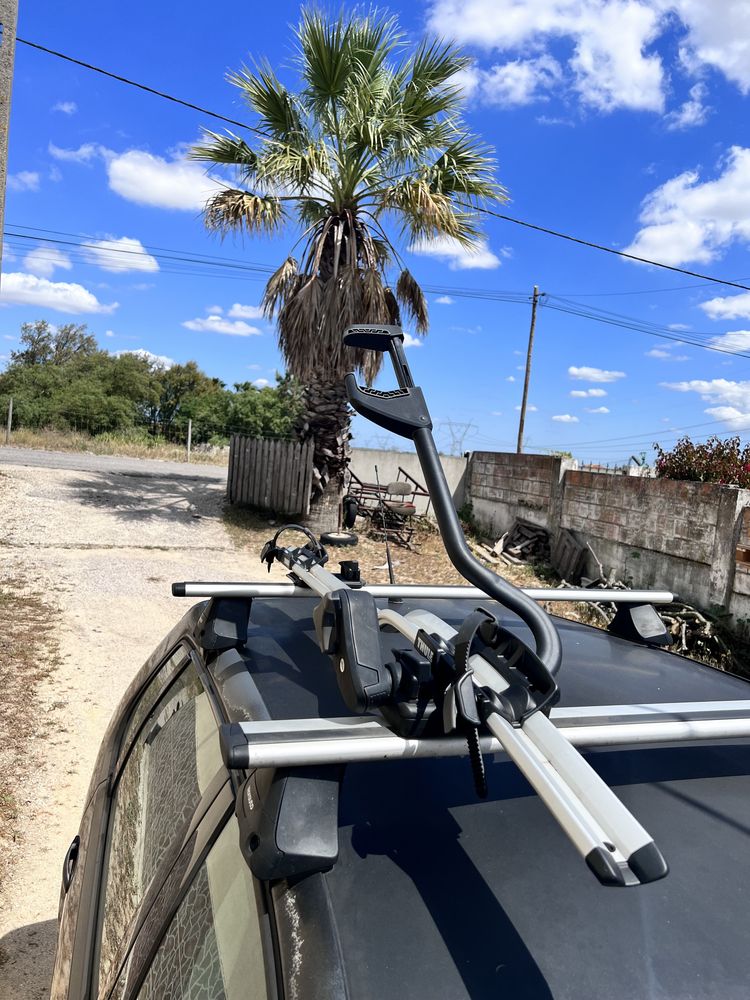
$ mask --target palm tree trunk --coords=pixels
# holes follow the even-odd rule
[[[314,442],[313,465],[313,483],[310,512],[304,523],[314,532],[336,530],[339,526],[339,511],[343,493],[345,472],[349,461],[349,430],[351,413],[342,380],[322,377],[312,379],[305,391],[305,411],[300,436],[304,441],[312,437]]]

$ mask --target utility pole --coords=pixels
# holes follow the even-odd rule
[[[192,419],[190,418],[188,419],[187,440],[187,461],[189,464],[191,457],[192,431]]]
[[[531,319],[526,363],[523,394],[520,413],[517,446],[517,453],[520,454],[523,450],[523,440],[525,419],[527,404],[531,364],[536,319],[537,305],[540,297],[538,288],[535,284],[533,292]]]
[[[1,282],[2,236],[4,225],[4,214],[7,172],[9,118],[14,63],[18,0],[0,0],[0,280]]]
[[[10,445],[13,409],[13,398],[11,397],[8,404],[7,419],[6,427],[5,444]]]

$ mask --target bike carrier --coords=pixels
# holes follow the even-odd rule
[[[357,716],[337,719],[267,720],[222,726],[222,749],[227,766],[237,769],[304,767],[407,758],[469,755],[478,795],[487,794],[482,754],[504,752],[520,769],[601,884],[615,886],[646,884],[666,876],[669,868],[653,839],[575,748],[750,736],[750,701],[556,709],[561,648],[556,626],[535,601],[615,601],[646,629],[644,641],[660,642],[641,612],[649,603],[669,603],[674,596],[668,592],[544,590],[520,591],[480,564],[466,545],[431,434],[431,422],[421,390],[414,385],[403,352],[403,333],[396,327],[352,327],[344,335],[345,345],[390,353],[399,389],[383,392],[358,386],[352,373],[345,380],[350,403],[360,414],[414,442],[448,556],[472,587],[364,587],[353,572],[336,575],[326,570],[327,552],[307,530],[293,525],[280,529],[260,555],[269,567],[275,559],[288,569],[291,584],[183,583],[172,586],[175,596],[225,598],[320,597],[313,614],[320,649],[330,656],[344,702]],[[457,630],[427,610],[400,613],[392,607],[377,607],[376,598],[449,597],[491,598],[520,617],[533,633],[534,650],[501,624],[492,611],[478,605]],[[399,633],[406,643],[386,662],[380,639],[383,628]],[[303,546],[282,545],[281,534],[292,529],[307,535]],[[332,850],[323,859],[330,866],[336,854]]]

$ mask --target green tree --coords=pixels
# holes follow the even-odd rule
[[[55,329],[45,320],[29,323],[23,323],[21,329],[21,342],[24,350],[11,352],[10,365],[28,366],[48,363],[63,364],[75,357],[95,354],[99,350],[94,337],[88,334],[86,325],[66,324]]]
[[[464,125],[460,115],[461,93],[455,78],[470,62],[456,47],[440,41],[424,41],[408,54],[395,19],[373,12],[329,19],[317,12],[304,12],[296,34],[301,87],[296,93],[286,87],[266,62],[254,72],[244,68],[228,77],[257,118],[253,146],[237,135],[210,133],[192,152],[193,158],[234,168],[238,186],[221,190],[205,206],[206,227],[222,235],[232,232],[273,233],[293,222],[304,244],[300,261],[289,255],[269,281],[262,300],[267,316],[276,318],[280,348],[290,372],[305,386],[305,411],[300,433],[314,437],[318,516],[338,498],[347,456],[349,413],[341,379],[348,370],[357,370],[369,384],[380,369],[380,355],[342,348],[341,331],[352,323],[401,323],[402,312],[423,335],[428,329],[427,303],[418,283],[403,265],[385,226],[395,227],[408,242],[446,236],[472,248],[480,234],[474,209],[483,199],[504,199],[504,190],[494,181],[492,152]],[[387,273],[396,264],[399,272],[392,284]]]

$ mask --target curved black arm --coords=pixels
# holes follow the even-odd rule
[[[344,334],[344,344],[390,353],[400,389],[386,392],[359,387],[352,372],[346,376],[345,384],[350,403],[360,414],[395,433],[413,440],[447,553],[453,565],[466,580],[517,614],[529,626],[535,641],[537,655],[551,673],[556,673],[562,661],[562,649],[558,632],[550,616],[520,590],[484,566],[473,556],[466,543],[431,432],[432,424],[421,390],[415,387],[404,355],[402,330],[393,326],[349,328]]]

